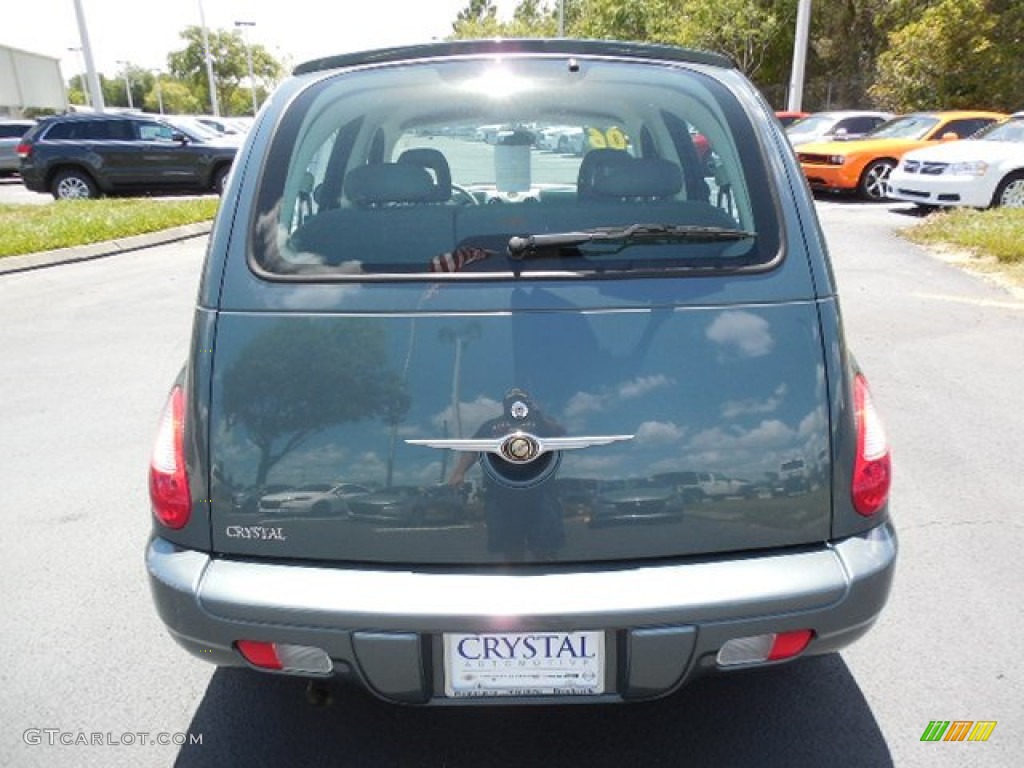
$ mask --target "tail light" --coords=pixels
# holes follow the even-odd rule
[[[805,629],[781,633],[773,633],[732,639],[723,644],[717,655],[716,660],[719,666],[726,667],[783,660],[792,658],[803,652],[814,637],[813,630]]]
[[[329,654],[319,647],[248,640],[238,640],[234,645],[247,661],[257,667],[264,669],[299,674],[311,674],[326,675],[332,671],[333,665]]]
[[[891,483],[891,465],[889,447],[883,424],[872,400],[866,379],[858,373],[854,381],[854,393],[857,445],[852,484],[852,501],[857,512],[865,516],[871,516],[880,510],[887,501]]]
[[[16,152],[19,157],[24,158],[30,156],[32,149],[32,144],[23,141],[18,144],[16,148]]]
[[[191,498],[184,458],[184,394],[181,387],[177,386],[171,392],[160,423],[150,465],[149,485],[153,514],[162,525],[172,529],[180,529],[188,522],[191,512]]]

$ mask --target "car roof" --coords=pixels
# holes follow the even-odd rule
[[[310,60],[295,67],[292,74],[299,75],[339,68],[421,59],[441,58],[492,53],[560,54],[655,59],[694,63],[734,69],[735,65],[732,60],[719,54],[664,45],[598,40],[542,39],[492,39],[488,40],[462,40],[396,47],[336,55]]]
[[[860,115],[869,116],[877,115],[880,116],[892,115],[893,113],[881,110],[842,109],[844,110],[826,110],[812,113],[808,116],[831,116],[840,117]]]
[[[45,121],[86,121],[106,119],[148,120],[159,119],[161,116],[147,114],[136,112],[126,112],[107,111],[103,112],[76,112],[59,115],[54,115],[44,118]]]
[[[990,117],[996,119],[1003,119],[1008,116],[1004,113],[983,110],[925,110],[906,114],[905,116],[927,116],[938,117],[943,119],[965,117]]]

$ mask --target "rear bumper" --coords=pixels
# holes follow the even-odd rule
[[[408,570],[359,570],[214,558],[155,537],[147,548],[147,568],[158,612],[175,640],[194,655],[220,665],[247,666],[233,646],[240,639],[309,645],[324,649],[334,662],[333,675],[353,677],[382,698],[405,703],[453,703],[443,697],[441,638],[442,632],[604,630],[608,649],[607,694],[587,700],[629,700],[651,698],[671,693],[693,677],[715,668],[715,655],[727,639],[810,628],[816,634],[805,654],[828,653],[850,644],[871,627],[887,600],[895,566],[898,542],[890,523],[886,523],[868,532],[818,549],[700,563],[567,572],[556,571],[521,574],[412,572]]]

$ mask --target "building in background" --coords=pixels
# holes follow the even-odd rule
[[[67,96],[59,59],[6,46],[0,45],[0,117],[22,117],[27,110],[43,110],[63,112],[68,109]]]

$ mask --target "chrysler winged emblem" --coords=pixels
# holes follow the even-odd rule
[[[408,444],[465,452],[477,452],[494,454],[509,462],[517,464],[527,464],[533,461],[543,453],[599,446],[633,439],[635,435],[625,435],[540,437],[521,431],[517,431],[500,437],[492,438],[450,439],[408,439],[404,441]]]

